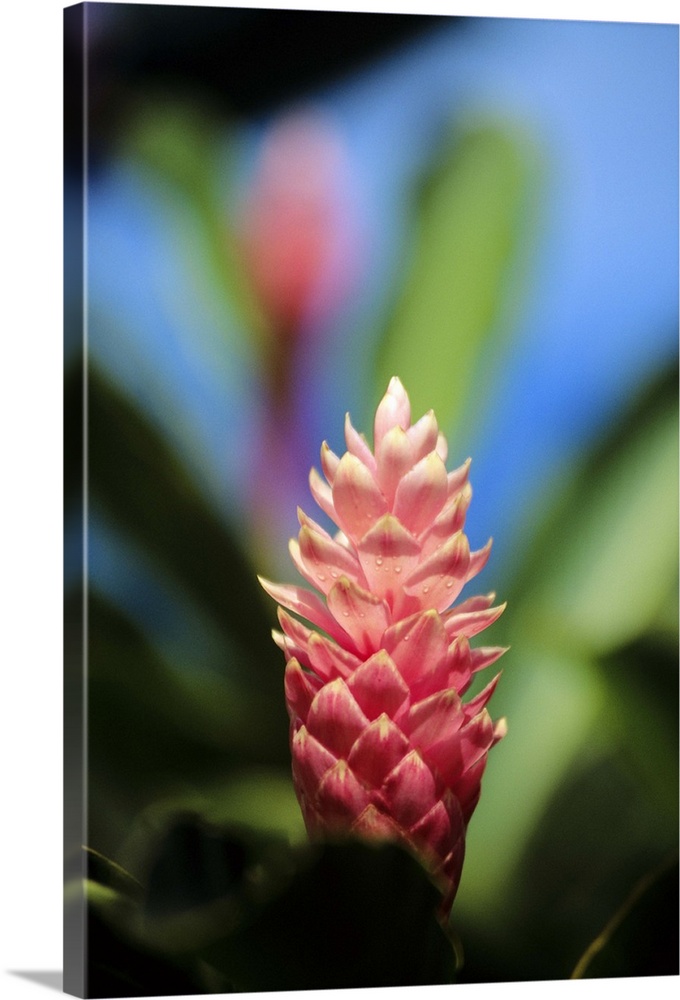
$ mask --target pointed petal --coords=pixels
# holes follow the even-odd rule
[[[455,690],[449,689],[437,693],[412,706],[403,724],[404,730],[412,745],[421,750],[423,756],[427,757],[428,751],[458,730],[465,721],[465,715],[460,698]]]
[[[352,825],[351,829],[352,833],[370,840],[403,840],[403,831],[389,816],[377,809],[374,804],[369,803]]]
[[[388,653],[382,648],[366,660],[353,674],[348,681],[348,686],[358,704],[366,716],[372,720],[385,713],[392,718],[397,710],[409,696],[409,689]]]
[[[449,816],[441,800],[438,800],[430,810],[408,831],[415,842],[422,845],[442,860],[447,856],[451,849],[451,824]]]
[[[322,778],[317,789],[316,804],[324,820],[324,825],[331,829],[335,827],[344,828],[359,816],[369,803],[369,794],[355,776],[345,760],[339,760]]]
[[[306,577],[326,595],[333,584],[342,574],[358,582],[365,583],[364,575],[358,560],[353,552],[335,542],[332,538],[320,534],[303,525],[299,534],[299,553],[306,570]]]
[[[385,804],[386,810],[403,826],[410,827],[423,817],[432,807],[437,799],[434,777],[417,750],[411,750],[386,777],[381,789],[380,798]]]
[[[441,431],[438,435],[437,442],[435,450],[442,460],[444,462],[446,462],[448,455],[448,444],[446,438]]]
[[[424,612],[420,612],[392,625],[383,635],[383,647],[388,652],[408,686],[412,687],[422,675],[436,670],[440,662],[445,660],[448,647],[447,637],[439,615],[432,609]]]
[[[358,551],[359,556],[369,590],[378,596],[387,600],[395,611],[402,588],[402,582],[414,568],[420,552],[420,545],[394,515],[386,514],[362,537]]]
[[[320,458],[323,472],[330,486],[332,486],[340,459],[331,449],[325,440],[322,444],[320,452]]]
[[[436,452],[432,451],[415,465],[400,481],[395,494],[393,512],[407,529],[417,536],[429,526],[440,511],[446,499],[447,487],[447,476],[444,464]]]
[[[416,460],[413,447],[406,432],[399,425],[389,429],[384,435],[376,452],[377,468],[377,480],[381,490],[390,506],[393,501],[397,487],[401,479],[413,466]]]
[[[507,606],[505,603],[496,607],[467,611],[461,610],[461,607],[451,609],[445,616],[445,627],[448,634],[452,636],[461,635],[471,638],[489,626],[498,619]]]
[[[337,758],[307,731],[306,727],[302,726],[294,735],[291,741],[291,750],[295,783],[311,801],[315,800],[317,788],[324,775],[336,762]]]
[[[321,684],[321,681],[303,670],[298,660],[293,657],[287,663],[284,676],[285,695],[289,713],[292,719],[298,718],[305,722],[312,702]]]
[[[371,787],[379,788],[387,776],[409,751],[409,742],[399,728],[383,713],[364,730],[355,742],[349,755],[348,762],[357,775]]]
[[[485,687],[481,692],[464,705],[465,714],[468,719],[472,718],[480,712],[487,704],[494,692],[502,673],[500,671]]]
[[[493,724],[487,710],[483,709],[480,713],[458,730],[453,736],[435,749],[436,765],[445,783],[450,787],[456,787],[461,775],[463,775],[485,755],[492,745],[494,739]]]
[[[340,627],[335,619],[317,595],[301,587],[290,584],[275,584],[261,577],[257,577],[264,590],[279,604],[316,625],[342,643],[352,645],[350,636]]]
[[[377,407],[374,425],[374,449],[377,453],[384,435],[394,426],[399,426],[405,430],[410,426],[411,418],[411,411],[409,398],[401,382],[397,377],[393,377],[390,382],[386,393]]]
[[[436,450],[444,462],[447,455],[441,455],[438,449],[439,434],[437,421],[433,410],[430,410],[406,431],[407,435],[413,451],[413,463],[417,462],[431,452]]]
[[[336,521],[349,537],[356,541],[364,535],[387,510],[387,504],[372,474],[357,457],[347,451],[340,461],[335,477],[332,494],[334,507],[336,512]]]
[[[359,707],[342,679],[338,678],[322,687],[315,697],[307,714],[306,725],[310,734],[316,737],[320,743],[339,757],[346,757],[355,741],[368,724],[368,720]]]
[[[466,578],[466,582],[470,580],[482,570],[488,560],[491,551],[492,541],[491,537],[483,548],[470,554],[470,560]]]
[[[447,478],[447,495],[450,497],[459,492],[468,481],[469,471],[472,459],[468,458],[460,467],[448,473]]]
[[[383,634],[389,623],[387,606],[381,599],[360,587],[344,575],[334,585],[327,595],[328,609],[336,620],[351,637],[356,647],[362,654],[367,655],[375,651],[380,647]]]
[[[376,473],[376,461],[372,452],[364,436],[356,431],[351,422],[348,412],[345,418],[345,438],[348,450],[352,454],[360,460],[372,473]]]
[[[339,677],[348,678],[362,662],[358,657],[332,640],[316,632],[311,632],[307,644],[307,653],[310,667],[325,681],[330,681]]]
[[[411,572],[404,585],[405,592],[418,598],[424,607],[432,607],[439,611],[445,610],[459,594],[464,584],[469,563],[469,545],[465,533],[459,532],[441,546],[427,559]]]
[[[432,552],[453,535],[463,529],[471,492],[464,489],[446,502],[441,512],[423,534],[421,538],[422,552],[422,557],[427,558]]]
[[[309,482],[310,490],[315,501],[322,510],[337,524],[338,522],[337,515],[334,506],[331,488],[321,477],[315,468],[311,468],[309,476]]]

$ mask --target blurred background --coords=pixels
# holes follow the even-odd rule
[[[78,909],[78,873],[87,871],[91,996],[395,985],[677,974],[678,710],[678,26],[89,3],[65,12],[65,193],[67,246],[76,255],[84,210],[86,275],[68,269],[65,303],[67,746],[78,759],[83,557],[87,571],[87,721],[85,858],[67,842],[67,896]],[[471,455],[474,495],[466,527],[473,548],[494,536],[493,556],[475,588],[510,602],[488,641],[511,646],[492,710],[508,717],[509,735],[491,754],[452,919],[453,950],[432,916],[437,897],[417,865],[395,848],[309,847],[290,780],[282,656],[270,639],[276,608],[257,586],[256,574],[293,581],[286,540],[297,531],[296,505],[317,517],[306,481],[322,440],[341,453],[344,413],[369,434],[373,411],[393,373],[402,377],[417,416],[432,407],[449,438],[451,467]],[[86,203],[82,210],[82,80],[87,92]],[[82,440],[87,463],[87,536],[82,539]],[[75,793],[66,810],[74,821],[82,804]]]

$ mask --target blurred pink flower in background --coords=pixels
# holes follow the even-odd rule
[[[311,347],[330,335],[331,322],[347,300],[357,275],[361,253],[361,241],[349,165],[342,135],[329,118],[311,110],[293,112],[274,122],[264,139],[251,184],[244,197],[239,226],[240,241],[246,272],[268,325],[263,367],[265,381],[262,402],[259,466],[254,470],[250,515],[255,528],[255,545],[259,552],[278,550],[282,531],[287,535],[288,498],[298,494],[309,464],[305,448],[308,431],[305,406],[298,389],[301,371],[311,354]]]
[[[294,784],[309,834],[348,833],[371,839],[393,839],[407,846],[422,862],[444,894],[442,912],[447,915],[460,880],[467,825],[477,803],[488,751],[505,733],[505,721],[493,723],[486,708],[499,675],[466,704],[461,700],[476,672],[496,661],[505,650],[497,647],[470,648],[469,640],[497,619],[505,606],[493,607],[494,594],[472,597],[451,608],[465,584],[485,566],[491,545],[472,553],[462,527],[470,500],[469,463],[446,473],[447,445],[432,410],[412,425],[409,399],[399,379],[393,378],[375,414],[374,451],[346,418],[346,452],[340,459],[324,444],[320,454],[325,481],[312,469],[309,486],[316,502],[341,530],[333,537],[300,510],[300,536],[289,544],[291,556],[302,577],[325,596],[298,586],[261,583],[278,604],[281,629],[274,637],[286,656],[285,691],[290,720]],[[316,627],[311,629],[287,612],[293,611]]]

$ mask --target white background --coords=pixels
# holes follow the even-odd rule
[[[4,6],[0,32],[2,88],[0,175],[2,198],[0,245],[2,252],[2,390],[0,394],[3,464],[8,470],[0,496],[3,663],[0,731],[2,740],[3,787],[1,829],[0,993],[11,998],[50,996],[54,991],[16,972],[54,972],[61,969],[62,732],[61,524],[62,415],[61,410],[61,129],[62,123],[61,0],[16,0]],[[463,0],[443,2],[278,2],[254,0],[232,6],[523,16],[599,20],[679,22],[672,0],[544,0],[540,4],[523,0]],[[617,998],[642,991],[650,997],[676,996],[677,979],[662,979],[463,986],[463,998]],[[450,997],[451,986],[424,990],[429,997]],[[375,992],[353,990],[353,994],[376,996]],[[343,1000],[344,990],[328,995]],[[404,991],[377,991],[395,996]]]

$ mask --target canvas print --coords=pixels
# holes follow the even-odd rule
[[[65,406],[65,991],[82,998],[677,976],[678,968],[678,25],[88,2],[64,10]]]

